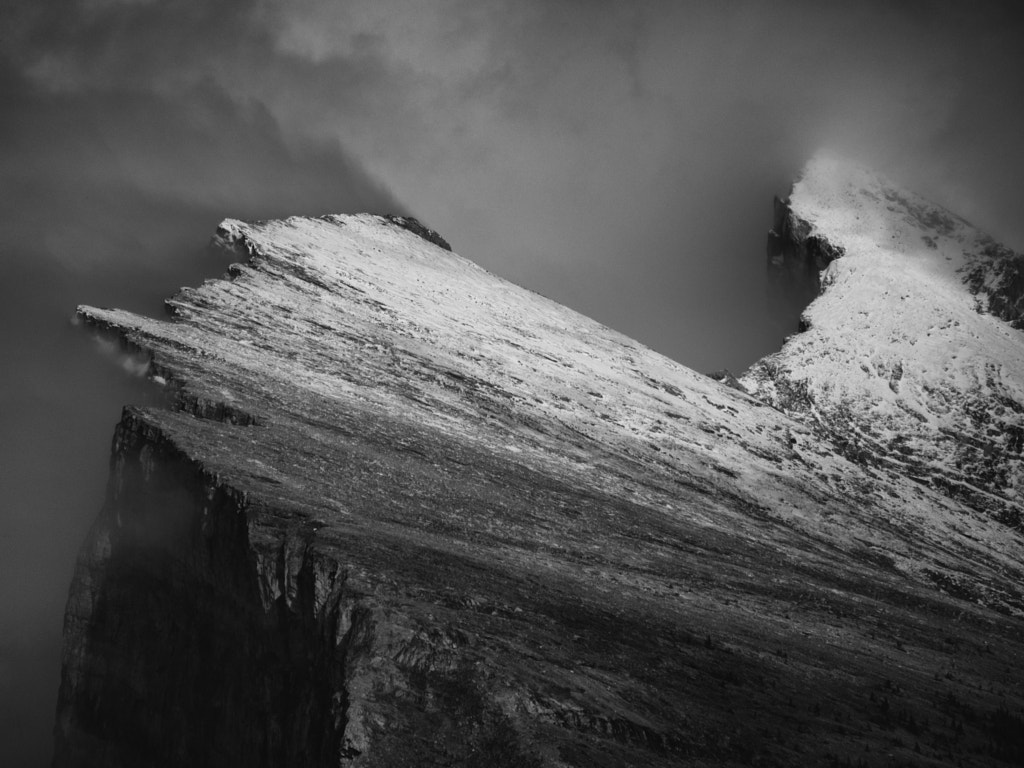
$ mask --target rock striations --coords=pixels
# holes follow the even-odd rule
[[[826,157],[812,163],[784,210],[771,255],[779,268],[816,278],[817,266],[792,260],[830,253],[821,295],[806,312],[808,329],[741,378],[756,397],[696,373],[562,306],[486,273],[412,219],[363,215],[222,224],[217,238],[240,257],[227,276],[174,296],[166,321],[82,306],[79,316],[99,333],[115,335],[167,392],[169,408],[126,408],[114,437],[107,500],[81,554],[68,604],[55,766],[560,766],[1008,764],[1021,761],[1024,542],[1019,523],[1022,337],[1006,285],[1020,264],[953,216]]]

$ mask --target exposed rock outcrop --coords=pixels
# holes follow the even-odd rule
[[[775,197],[773,223],[767,239],[767,274],[772,313],[777,317],[796,317],[795,330],[803,331],[808,329],[808,322],[802,312],[821,292],[821,274],[832,261],[842,255],[842,248],[831,243],[820,235],[812,234],[812,225],[793,213],[788,201]]]
[[[934,765],[952,765],[983,744],[989,761],[1018,759],[1023,747],[1012,735],[1024,701],[1013,676],[1022,646],[1022,541],[1017,534],[942,492],[840,454],[817,430],[746,394],[669,361],[624,336],[485,272],[403,222],[371,215],[249,223],[225,221],[217,236],[241,256],[227,276],[174,296],[167,321],[82,306],[83,321],[149,359],[149,375],[168,389],[170,408],[127,408],[114,438],[108,499],[81,556],[68,604],[56,766],[536,766],[817,765],[854,756],[880,765],[924,751]]]
[[[970,265],[964,269],[964,278],[971,291],[984,299],[983,309],[1006,321],[1019,330],[1024,330],[1024,254],[1019,254],[982,235],[978,243],[980,249],[976,251]]]

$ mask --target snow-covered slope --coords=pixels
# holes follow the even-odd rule
[[[910,475],[1020,530],[1024,488],[1024,332],[1018,329],[1021,286],[1018,277],[1024,260],[955,215],[838,156],[821,153],[809,163],[791,193],[785,228],[788,249],[777,261],[784,262],[809,242],[835,256],[820,274],[821,293],[803,313],[803,332],[791,336],[781,351],[758,362],[741,379],[748,390],[829,436],[850,458]]]

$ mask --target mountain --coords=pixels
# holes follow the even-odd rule
[[[768,264],[779,291],[817,293],[799,335],[728,387],[553,302],[486,273],[413,219],[365,215],[222,223],[216,238],[240,259],[225,276],[169,299],[167,320],[81,306],[78,316],[166,392],[167,408],[126,408],[114,436],[107,499],[79,559],[68,604],[55,766],[360,766],[989,765],[1023,760],[1024,545],[1019,524],[1019,365],[1022,349],[1013,285],[1021,261],[942,210],[842,161],[820,155],[777,211]]]
[[[857,462],[886,467],[936,488],[1021,532],[1024,497],[1024,352],[1024,256],[1012,253],[959,217],[838,158],[822,153],[809,164],[786,204],[777,202],[777,221],[770,237],[770,266],[776,284],[795,293],[821,292],[801,317],[801,333],[789,339],[781,351],[757,363],[742,380],[748,390],[810,425]]]

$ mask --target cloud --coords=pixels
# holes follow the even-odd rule
[[[243,66],[253,77],[240,77],[238,63],[217,63],[222,78],[266,106],[289,135],[341,135],[376,174],[461,250],[493,270],[576,306],[698,368],[727,364],[739,368],[779,343],[782,332],[762,333],[760,259],[772,192],[783,193],[804,160],[824,142],[865,160],[943,202],[969,208],[968,215],[1012,242],[1024,243],[1019,204],[1006,201],[1022,166],[1012,136],[1014,101],[1003,89],[983,86],[1007,80],[1005,72],[1024,71],[1011,24],[999,13],[935,3],[871,3],[823,9],[820,4],[592,3],[451,2],[394,6],[308,2],[276,7],[258,36],[272,54]],[[997,142],[1002,166],[984,160]],[[975,130],[981,113],[991,125]]]
[[[0,10],[0,262],[5,270],[0,306],[8,332],[1,343],[0,461],[6,496],[41,513],[0,519],[18,535],[0,536],[0,596],[13,599],[18,568],[40,583],[66,584],[71,553],[101,494],[105,446],[120,403],[143,396],[64,324],[78,301],[152,312],[173,289],[221,271],[204,246],[220,218],[387,209],[417,215],[481,265],[575,307],[698,369],[741,368],[778,346],[788,329],[766,318],[762,261],[773,193],[784,193],[803,162],[822,144],[834,145],[951,207],[1018,248],[1024,247],[1024,200],[1017,192],[1024,165],[1019,136],[1024,32],[1011,4],[758,2],[442,0],[430,3],[315,0],[50,0],[10,0]],[[45,600],[17,599],[26,612],[0,615],[0,634],[60,622],[53,590]]]

